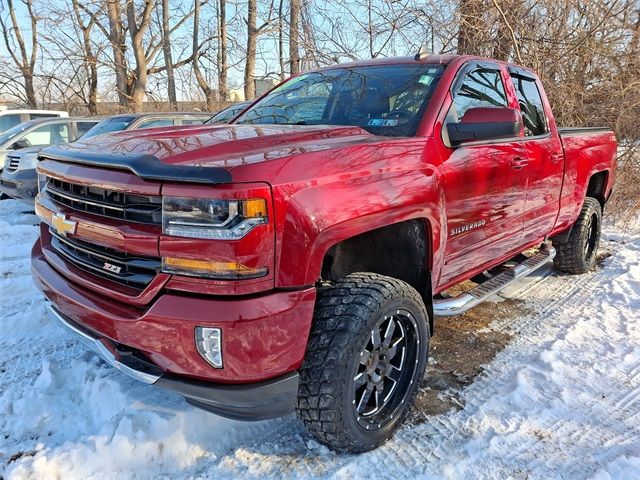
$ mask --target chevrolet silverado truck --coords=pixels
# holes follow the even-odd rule
[[[416,55],[412,57],[365,61],[328,67],[294,76],[266,94],[228,124],[114,133],[42,150],[38,163],[39,189],[36,210],[41,220],[41,235],[32,252],[33,276],[48,301],[52,317],[114,367],[133,378],[182,395],[192,405],[231,418],[256,421],[295,412],[314,437],[337,451],[364,452],[387,441],[404,421],[424,376],[435,316],[457,315],[553,259],[558,271],[583,274],[595,265],[604,205],[612,194],[617,140],[611,130],[596,128],[558,129],[539,78],[531,70],[481,57]],[[451,287],[469,279],[476,283],[454,296]]]

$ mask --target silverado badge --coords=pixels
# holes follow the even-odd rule
[[[450,233],[451,237],[465,232],[471,230],[484,226],[487,222],[485,220],[482,220],[451,229]]]
[[[52,226],[56,231],[58,233],[65,236],[68,234],[75,234],[77,225],[77,222],[66,219],[65,215],[61,213],[54,213],[51,218]]]

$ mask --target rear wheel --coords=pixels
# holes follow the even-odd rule
[[[369,273],[357,273],[348,276],[331,287],[320,290],[304,364],[300,371],[300,383],[297,413],[306,426],[317,439],[335,450],[353,452],[363,452],[379,446],[391,437],[406,417],[413,402],[423,376],[428,356],[429,334],[428,315],[421,297],[411,286],[397,279]]]
[[[584,203],[578,218],[565,242],[552,241],[557,251],[556,257],[554,259],[554,265],[558,270],[574,274],[579,274],[587,272],[594,266],[601,233],[602,211],[600,203],[595,198],[587,197]]]

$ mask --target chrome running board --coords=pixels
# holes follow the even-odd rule
[[[480,284],[471,290],[455,297],[440,299],[434,299],[433,307],[435,316],[452,316],[459,315],[478,305],[492,295],[497,293],[520,278],[528,275],[543,266],[555,257],[556,253],[555,248],[546,242],[537,254]]]

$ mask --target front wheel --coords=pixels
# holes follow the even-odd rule
[[[370,273],[354,273],[330,287],[319,290],[314,320],[304,363],[301,369],[297,413],[311,433],[320,441],[336,451],[363,452],[379,446],[391,437],[406,418],[422,380],[427,361],[429,342],[429,324],[427,311],[418,292],[405,282],[392,278]]]
[[[569,273],[576,274],[586,273],[594,266],[596,258],[598,246],[601,234],[602,207],[596,198],[587,197],[576,222],[572,228],[567,240],[563,242],[552,241],[557,253],[554,262],[556,269]]]

